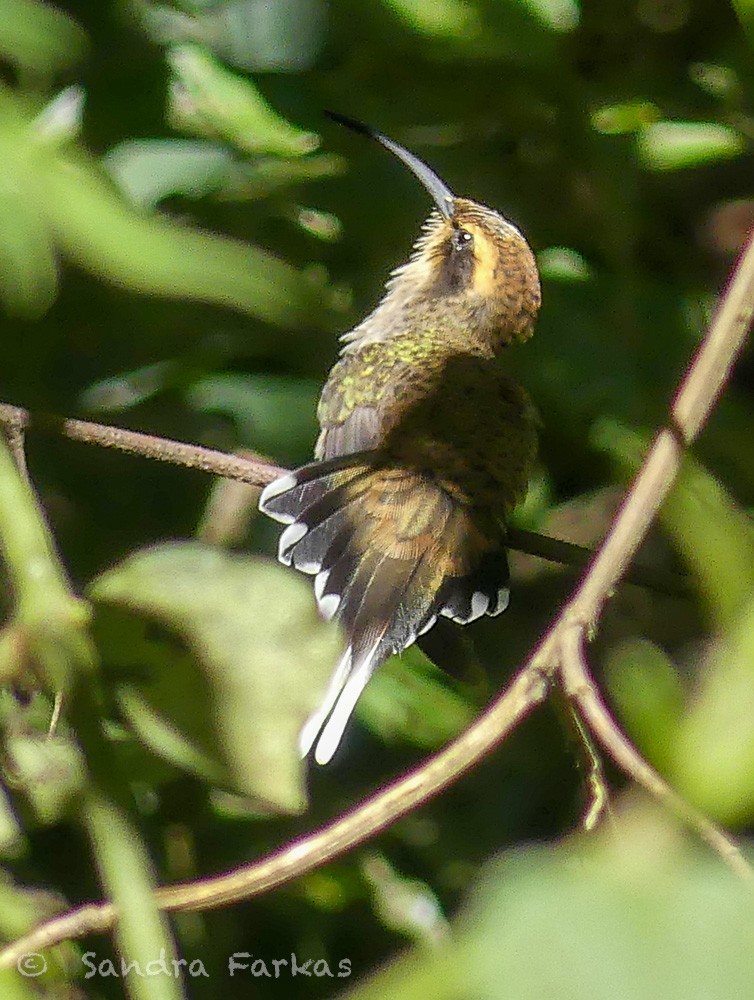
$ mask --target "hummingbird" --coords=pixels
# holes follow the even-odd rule
[[[522,233],[498,212],[470,199],[456,196],[428,165],[383,133],[345,116],[327,112],[332,119],[380,143],[408,167],[435,201],[409,259],[390,274],[381,302],[361,322],[342,336],[342,349],[322,391],[317,413],[320,429],[313,462],[275,480],[261,492],[260,510],[286,526],[279,539],[278,560],[314,577],[314,591],[322,617],[338,621],[348,641],[321,702],[300,732],[300,752],[325,765],[335,753],[357,701],[373,673],[392,655],[403,651],[443,616],[462,624],[504,611],[509,601],[506,525],[516,504],[524,497],[536,454],[538,417],[528,395],[500,366],[499,355],[511,344],[529,339],[540,304],[540,285],[534,256]]]

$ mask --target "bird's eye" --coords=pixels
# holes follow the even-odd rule
[[[464,229],[460,228],[454,230],[452,238],[452,246],[454,251],[458,252],[470,249],[473,243],[473,238],[471,233]]]

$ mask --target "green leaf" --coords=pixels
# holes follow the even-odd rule
[[[435,0],[430,5],[420,0],[385,0],[385,4],[414,31],[424,35],[455,40],[460,36],[477,34],[480,28],[480,21],[478,12],[472,4],[456,0]]]
[[[232,374],[223,374],[204,379],[194,385],[188,393],[188,404],[200,412],[218,412],[227,414],[236,422],[241,443],[250,446],[263,453],[273,455],[281,462],[299,461],[310,453],[317,434],[316,410],[320,387],[316,381],[269,375],[248,376]]]
[[[511,850],[482,872],[473,904],[455,922],[454,933],[437,949],[417,948],[348,994],[355,1000],[419,1000],[426,997],[443,1000],[473,997],[477,1000],[585,1000],[727,1000],[750,995],[754,968],[751,940],[754,933],[754,911],[747,886],[733,878],[718,859],[693,851],[663,815],[646,808],[625,812],[600,836],[580,837],[569,844]]]
[[[541,278],[563,282],[585,282],[591,280],[591,269],[583,256],[573,249],[564,247],[549,247],[537,253],[537,262]]]
[[[92,595],[98,605],[114,606],[161,625],[181,639],[190,655],[165,655],[168,645],[153,642],[146,658],[144,643],[133,645],[134,627],[123,633],[106,620],[98,638],[125,712],[141,736],[155,751],[177,763],[204,772],[215,781],[224,779],[236,790],[281,811],[299,811],[305,806],[304,771],[297,744],[300,727],[319,702],[342,645],[336,627],[320,620],[309,582],[265,559],[223,553],[195,543],[175,543],[137,553],[93,582]]]
[[[151,208],[167,197],[177,194],[197,198],[222,188],[230,174],[239,170],[230,152],[216,143],[192,140],[126,140],[110,150],[103,159],[103,165],[124,193],[134,204]]]
[[[738,619],[741,610],[754,590],[754,522],[729,496],[718,481],[690,456],[685,456],[673,490],[660,510],[660,520],[681,555],[692,571],[702,593],[708,615],[716,627],[725,628]],[[597,448],[609,453],[620,462],[626,472],[636,472],[645,455],[650,441],[649,436],[628,430],[613,421],[603,420],[596,424],[591,437]]]
[[[49,824],[60,821],[69,810],[86,783],[86,768],[78,748],[73,741],[60,734],[50,735],[39,733],[16,732],[9,735],[6,745],[6,750],[18,790],[27,796],[39,822],[43,824]]]
[[[68,256],[86,269],[114,283],[142,293],[215,303],[244,311],[281,327],[312,326],[324,314],[322,295],[303,274],[274,255],[259,248],[190,228],[159,215],[148,215],[134,209],[106,181],[105,177],[84,157],[55,158],[45,173],[39,196],[56,239]]]
[[[742,26],[749,36],[750,42],[754,42],[754,0],[732,0],[732,5]]]
[[[0,191],[0,216],[2,223],[0,234],[0,297],[9,313],[28,318],[35,318],[45,313],[54,300],[57,290],[58,271],[54,248],[47,222],[34,203],[33,191],[21,190]]]
[[[712,650],[699,669],[700,681],[694,702],[673,741],[673,781],[682,793],[710,815],[725,823],[740,825],[750,822],[754,816],[754,595],[750,599],[736,622]]]
[[[710,164],[740,156],[746,150],[747,144],[743,135],[731,126],[712,122],[661,121],[644,126],[637,135],[637,147],[640,160],[645,167],[655,170],[674,170]]]
[[[356,712],[367,727],[387,742],[402,741],[431,750],[446,743],[469,725],[475,714],[473,707],[459,694],[449,687],[446,675],[428,659],[418,646],[414,645],[399,656],[392,657],[376,674],[360,698]]]
[[[607,689],[620,717],[631,737],[649,760],[662,771],[666,770],[673,755],[672,751],[684,710],[685,692],[678,671],[662,649],[647,640],[629,639],[610,649],[606,655],[604,669]]]
[[[5,1000],[37,1000],[39,994],[32,984],[34,980],[30,975],[23,977],[20,972],[9,969],[1,969],[0,974],[0,993]],[[28,967],[33,970],[33,965]]]
[[[8,312],[33,319],[46,311],[56,295],[58,274],[52,234],[44,213],[40,210],[35,169],[38,154],[31,137],[32,124],[26,122],[17,114],[18,110],[5,92],[0,92],[0,281],[0,297]]]
[[[572,32],[578,27],[580,18],[580,5],[579,0],[522,0],[522,5],[544,26],[555,32]]]
[[[70,66],[83,56],[87,39],[83,32],[70,17],[50,5],[32,0],[2,0],[2,29],[0,33],[0,55],[25,69],[38,73],[49,73]]]
[[[171,49],[168,59],[175,77],[168,114],[172,125],[200,133],[220,136],[240,150],[249,153],[265,153],[283,156],[300,156],[313,151],[320,144],[319,136],[291,124],[274,110],[251,81],[242,78],[228,70],[208,52],[197,45],[183,45]]]
[[[166,916],[158,909],[154,895],[156,883],[146,849],[125,813],[110,800],[98,794],[90,793],[84,805],[83,813],[107,898],[112,899],[118,910],[118,918],[115,931],[122,959],[127,963],[136,962],[143,975],[133,971],[127,978],[127,992],[131,1000],[181,1000],[185,995],[181,986],[180,967],[173,964],[177,956]]]
[[[654,104],[644,100],[634,100],[601,106],[592,112],[591,121],[593,128],[599,133],[609,135],[617,135],[630,133],[657,121],[660,116],[660,109]]]

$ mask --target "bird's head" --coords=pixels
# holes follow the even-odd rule
[[[417,317],[467,337],[486,353],[493,353],[513,341],[527,339],[531,334],[540,302],[540,287],[534,255],[521,232],[498,212],[468,198],[456,197],[442,180],[422,161],[387,136],[351,119],[331,114],[336,121],[377,141],[399,158],[421,182],[433,198],[436,208],[425,224],[408,262],[396,269],[388,283],[386,297],[372,316],[376,319],[380,311],[394,318],[395,332],[405,329],[406,321]],[[375,335],[366,322],[370,339]]]

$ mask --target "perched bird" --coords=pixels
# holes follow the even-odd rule
[[[499,365],[498,356],[507,345],[530,337],[541,297],[534,255],[520,231],[497,212],[469,199],[456,197],[426,164],[383,134],[340,115],[330,117],[378,141],[400,159],[424,185],[436,204],[408,261],[392,272],[379,305],[343,338],[342,352],[324,387],[317,412],[321,430],[315,449],[316,461],[274,481],[263,490],[259,509],[287,526],[279,541],[279,561],[314,576],[314,589],[322,616],[338,620],[348,641],[321,705],[302,728],[300,743],[304,756],[315,746],[315,761],[325,764],[335,752],[354,706],[372,674],[389,656],[408,647],[442,615],[462,624],[504,611],[509,599],[505,521],[525,492],[536,451],[538,418],[525,392]]]

